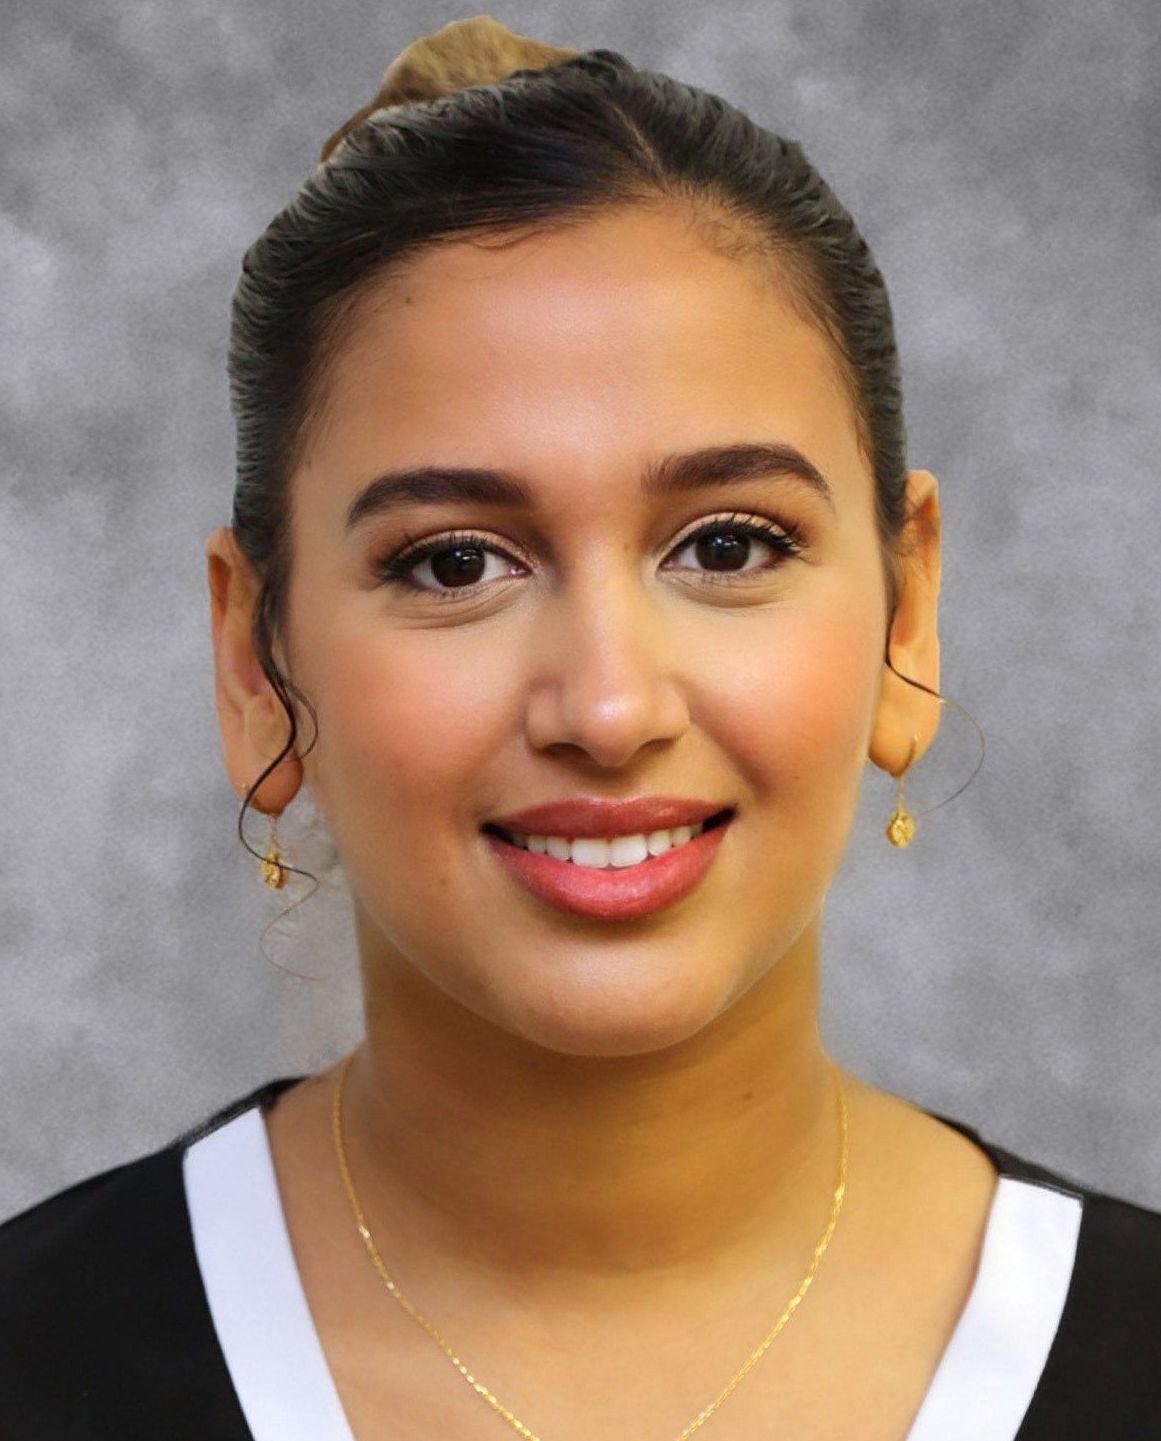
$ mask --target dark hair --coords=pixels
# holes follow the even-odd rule
[[[261,780],[291,751],[298,736],[293,697],[303,702],[318,723],[309,699],[278,668],[273,649],[282,627],[290,568],[288,484],[323,404],[323,381],[347,321],[368,284],[443,240],[471,233],[494,245],[627,207],[683,204],[710,244],[736,257],[769,257],[790,300],[827,335],[855,413],[859,443],[872,474],[889,625],[896,606],[905,529],[906,440],[893,317],[884,280],[854,222],[795,141],[772,134],[717,95],[634,65],[611,49],[576,52],[541,46],[552,62],[522,69],[482,53],[511,32],[486,17],[456,23],[414,45],[388,70],[380,95],[330,138],[316,170],[246,253],[233,301],[228,367],[237,433],[237,478],[233,509],[233,532],[259,579],[253,634],[256,653],[290,720],[290,737]],[[458,38],[462,58],[465,26],[484,57],[463,88],[415,85],[415,66],[399,67],[422,44],[428,65],[450,31]]]

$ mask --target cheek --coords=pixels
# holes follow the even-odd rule
[[[802,772],[825,781],[829,772],[840,784],[853,768],[861,769],[870,729],[879,662],[863,627],[849,620],[847,624],[832,624],[819,631],[814,644],[804,646],[791,664],[781,668],[778,705],[787,722],[778,734],[790,759],[800,762]]]
[[[842,860],[855,819],[872,723],[880,665],[876,637],[856,605],[782,612],[762,643],[748,654],[744,681],[736,678],[726,693],[730,698],[713,723],[753,802],[748,813],[737,902],[737,916],[759,912],[758,930],[787,928],[785,942],[817,908]]]
[[[471,783],[500,745],[504,727],[510,723],[511,686],[490,647],[468,643],[467,631],[393,630],[390,635],[376,634],[376,627],[334,628],[327,638],[324,664],[314,668],[320,732],[319,763],[323,788],[337,800],[339,809],[367,807],[381,817],[386,806],[397,816],[428,816],[433,797],[472,799]]]
[[[747,759],[751,772],[747,777],[757,794],[798,782],[826,785],[826,776],[861,768],[869,736],[881,662],[874,631],[853,607],[840,611],[803,608],[799,613],[784,612],[762,641],[747,650],[744,667],[736,667],[728,680],[723,676],[716,692],[728,701],[719,722],[732,736],[734,753]]]

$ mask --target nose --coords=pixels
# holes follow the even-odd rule
[[[528,741],[538,751],[567,746],[578,750],[602,767],[613,769],[626,766],[643,746],[677,739],[690,725],[689,709],[676,661],[681,637],[637,576],[626,577],[623,564],[592,567],[546,600],[537,633],[533,680],[529,690],[525,724]]]

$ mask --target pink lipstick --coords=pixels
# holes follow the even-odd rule
[[[552,906],[593,919],[628,920],[646,916],[675,903],[694,890],[710,869],[733,818],[733,811],[720,811],[706,820],[707,828],[693,838],[658,855],[651,855],[636,865],[600,868],[529,851],[491,830],[484,830],[488,845],[509,874],[534,895]]]

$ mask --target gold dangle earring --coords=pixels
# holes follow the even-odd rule
[[[281,889],[287,884],[288,873],[284,864],[286,857],[279,845],[277,833],[278,816],[271,812],[267,817],[269,825],[269,838],[265,852],[261,859],[261,876],[265,885],[272,889]],[[257,780],[246,788],[245,795],[249,797],[257,785]]]
[[[911,749],[906,764],[896,777],[898,789],[895,808],[885,829],[885,835],[895,847],[906,847],[911,841],[915,832],[915,820],[907,811],[904,804],[904,786],[906,773],[912,763],[918,743],[918,736],[913,736]]]
[[[279,847],[277,833],[277,816],[272,813],[268,816],[269,824],[269,838],[266,850],[261,862],[261,871],[262,879],[266,886],[272,889],[282,889],[287,883],[287,871],[282,863],[285,858]]]

